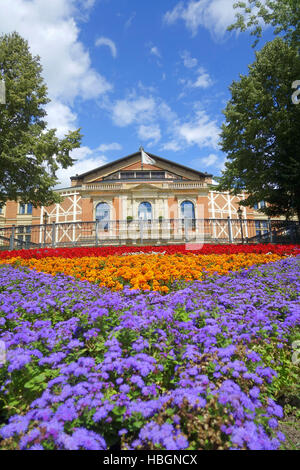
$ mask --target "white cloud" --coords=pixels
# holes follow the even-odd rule
[[[123,147],[119,144],[117,143],[112,143],[110,144],[101,144],[97,149],[102,152],[104,152],[116,150],[121,150],[122,148]]]
[[[213,83],[213,82],[209,75],[205,70],[204,68],[199,68],[198,71],[198,76],[196,80],[192,85],[193,87],[198,88],[206,88],[212,85]]]
[[[218,160],[218,159],[217,155],[213,154],[209,154],[208,156],[201,159],[201,161],[205,167],[208,167],[214,165]]]
[[[161,133],[160,128],[156,123],[155,125],[151,125],[145,126],[146,125],[141,125],[138,130],[138,137],[143,141],[152,141],[153,144],[156,144],[161,138]]]
[[[56,100],[52,100],[46,107],[47,111],[47,118],[48,128],[57,128],[57,137],[61,138],[70,131],[76,130],[77,115],[73,112],[72,112],[71,108]]]
[[[2,11],[6,13],[0,16],[0,29],[2,33],[9,33],[16,31],[28,41],[32,55],[40,55],[43,70],[42,74],[48,87],[48,95],[52,102],[47,108],[49,113],[48,120],[52,127],[68,130],[68,126],[73,129],[76,123],[76,115],[72,108],[76,99],[95,99],[109,91],[112,87],[105,78],[92,68],[89,52],[80,41],[79,36],[80,30],[76,22],[79,15],[83,12],[87,13],[94,4],[94,0],[53,0],[49,1],[39,0],[2,0]]]
[[[151,97],[129,97],[128,99],[118,100],[112,105],[112,117],[113,121],[117,126],[121,127],[125,127],[135,122],[148,121],[152,119],[155,108],[155,100]]]
[[[191,55],[189,51],[186,50],[181,53],[181,57],[183,61],[185,67],[187,68],[191,68],[196,67],[198,62],[196,58],[191,57]]]
[[[225,168],[225,163],[227,160],[227,159],[225,156],[222,160],[221,158],[221,162],[220,160],[217,165],[217,168],[219,171],[220,174]]]
[[[96,0],[79,0],[80,5],[85,9],[89,9],[93,7],[95,3]]]
[[[183,85],[187,88],[207,88],[213,85],[213,81],[208,72],[202,67],[201,67],[197,69],[197,76],[195,80],[185,79],[179,79],[179,83]],[[185,96],[185,93],[181,93],[180,97]]]
[[[201,26],[209,30],[214,37],[219,38],[225,34],[227,27],[235,21],[235,15],[237,11],[233,8],[233,4],[237,2],[235,0],[190,0],[186,6],[180,1],[172,10],[167,12],[164,16],[164,21],[168,24],[173,24],[180,19],[184,21],[187,28],[195,35]]]
[[[152,46],[150,49],[150,54],[155,56],[159,58],[161,58],[161,54],[156,46]]]
[[[194,159],[191,162],[192,165],[199,167],[204,167],[206,168],[215,165],[218,160],[218,156],[217,155],[212,153],[213,154],[210,154],[206,157]]]
[[[161,149],[177,152],[181,150],[186,150],[188,147],[197,146],[201,149],[205,147],[216,150],[218,150],[218,145],[220,129],[216,121],[211,119],[207,113],[202,109],[198,109],[196,105],[195,108],[194,115],[184,121],[177,118],[170,122],[168,127],[167,134],[169,138],[166,142],[161,144]],[[210,160],[201,161],[201,165],[206,164],[213,161],[215,158],[212,153],[210,156]]]
[[[224,169],[225,165],[226,157],[218,157],[216,154],[212,153],[208,155],[208,156],[200,158],[193,159],[190,163],[192,167],[198,168],[202,171],[207,168],[212,167],[213,167],[214,174],[215,173],[219,173]]]
[[[66,169],[62,169],[58,170],[57,175],[60,182],[56,185],[55,189],[70,187],[70,176],[76,176],[76,174],[81,174],[89,171],[108,163],[107,157],[98,153],[97,149],[93,150],[86,146],[84,146],[77,149],[74,149],[71,153],[71,157],[77,160],[72,167]]]
[[[106,46],[110,48],[112,56],[115,58],[117,57],[117,49],[115,44],[111,39],[104,37],[99,37],[95,42],[95,46]]]
[[[124,28],[127,29],[130,27],[136,15],[136,11],[135,13],[134,11],[125,23]]]
[[[177,130],[180,137],[184,139],[187,144],[192,145],[197,145],[200,147],[211,147],[217,149],[218,147],[218,143],[220,130],[215,121],[210,120],[208,115],[203,111],[197,111],[196,116],[194,119],[179,126]]]
[[[178,142],[180,141],[172,140],[162,145],[161,149],[164,150],[168,150],[177,152],[178,151],[182,149],[182,145]]]

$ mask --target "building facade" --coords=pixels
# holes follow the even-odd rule
[[[198,235],[200,230],[210,232],[210,237],[216,239],[228,236],[227,219],[238,221],[239,202],[245,198],[245,193],[233,197],[227,192],[216,192],[212,183],[212,175],[201,172],[152,154],[145,154],[141,148],[139,151],[83,174],[72,177],[70,187],[57,190],[63,198],[62,203],[44,207],[34,208],[31,204],[9,201],[0,213],[0,227],[10,227],[14,225],[23,228],[23,232],[18,233],[19,239],[28,238],[34,226],[61,224],[69,225],[73,235],[69,237],[71,242],[76,240],[76,225],[97,222],[98,237],[109,239],[120,238],[124,240],[135,236],[134,232],[143,230],[143,237],[149,239],[157,238],[160,229],[160,236],[167,239],[171,232],[175,236],[177,232],[188,229]],[[254,221],[252,233],[247,233],[249,225],[245,224],[244,237],[253,236],[266,230],[268,220],[265,215],[257,211],[259,205],[254,208],[242,207],[240,218]],[[198,226],[198,221],[213,221],[208,229]],[[236,224],[236,231],[240,231],[240,224]],[[226,228],[226,235],[221,233]]]

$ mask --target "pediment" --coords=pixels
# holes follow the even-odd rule
[[[141,155],[140,151],[135,153],[101,166],[83,174],[75,176],[71,178],[72,184],[94,183],[100,181],[117,179],[117,173],[124,171],[144,171],[142,170],[151,171],[164,171],[175,178],[187,181],[195,181],[204,180],[208,177],[212,176],[187,167],[183,165],[149,153],[148,154],[154,162],[153,164],[144,164],[142,168],[141,159]],[[148,188],[153,188],[152,183]]]
[[[143,183],[139,183],[135,185],[131,185],[130,189],[129,187],[128,190],[129,191],[139,192],[148,191],[155,191],[163,189],[160,186],[156,184]]]

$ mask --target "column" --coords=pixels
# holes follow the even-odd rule
[[[161,225],[162,227],[162,238],[165,239],[169,239],[170,237],[170,226],[168,208],[168,199],[167,195],[163,195],[164,199],[163,204],[163,217],[164,217]]]
[[[213,230],[213,238],[216,239],[216,233],[215,216],[215,211],[214,200],[214,196],[213,191],[210,192],[211,202],[211,211]]]
[[[119,227],[119,236],[121,240],[126,240],[127,238],[127,212],[128,208],[127,201],[127,195],[123,195],[121,196],[122,204],[122,215]]]

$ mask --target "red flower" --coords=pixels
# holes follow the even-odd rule
[[[68,258],[92,256],[104,256],[136,252],[140,251],[145,253],[150,252],[164,252],[168,254],[225,254],[248,253],[258,253],[265,254],[270,252],[280,255],[289,255],[294,256],[300,253],[300,245],[277,245],[273,244],[237,245],[224,245],[204,244],[200,250],[187,250],[185,245],[152,246],[136,247],[128,247],[124,246],[114,247],[87,247],[65,248],[51,248],[27,250],[4,251],[0,253],[0,259],[5,259],[13,257],[20,257],[26,259],[34,258],[38,259],[46,257],[63,257]]]

